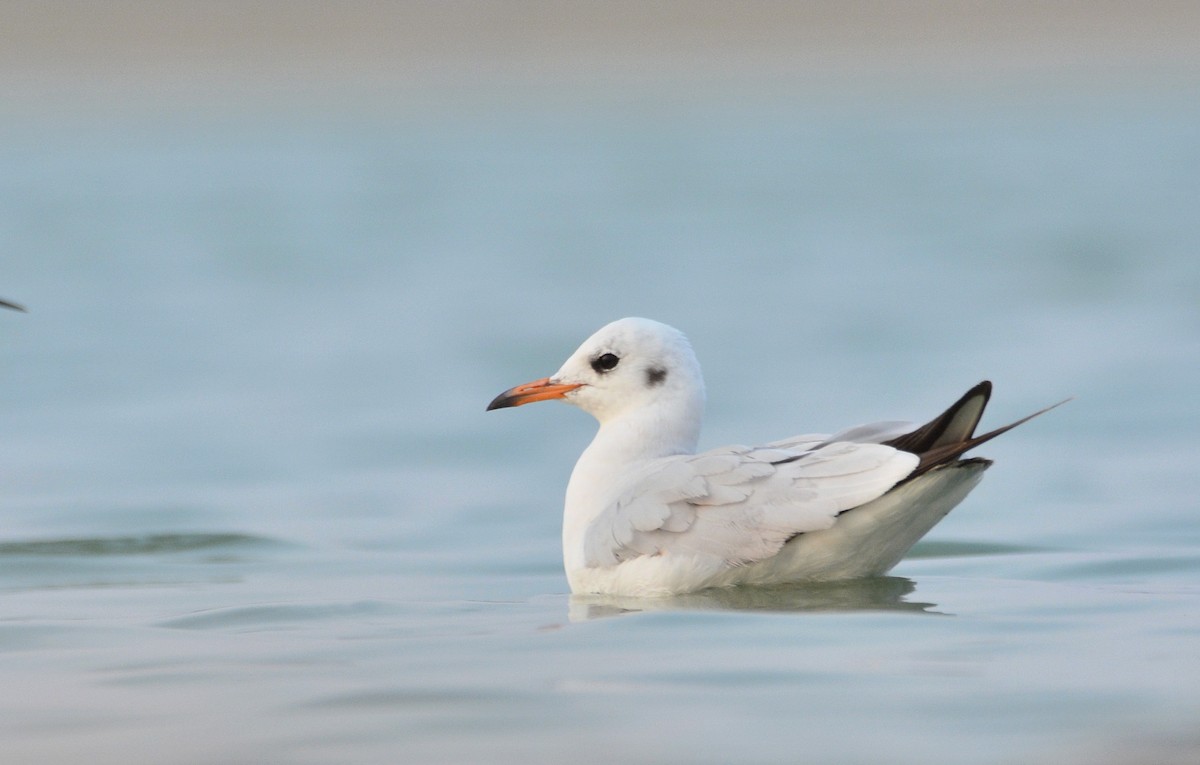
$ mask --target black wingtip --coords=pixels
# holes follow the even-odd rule
[[[916,454],[920,454],[947,443],[956,443],[972,437],[992,394],[992,382],[984,379],[970,389],[938,416],[915,430],[883,443],[900,450]]]
[[[0,307],[4,307],[21,312],[27,312],[26,308],[20,304],[9,301],[0,298]]]
[[[919,454],[920,461],[917,468],[906,480],[913,478],[935,468],[952,462],[966,452],[995,438],[1032,419],[1048,412],[1073,400],[1076,397],[1072,396],[1046,407],[1011,423],[978,436],[973,436],[960,442],[941,445]]]

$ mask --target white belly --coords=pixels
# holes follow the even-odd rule
[[[980,459],[956,463],[931,471],[870,502],[841,514],[832,528],[798,535],[771,558],[744,566],[734,566],[714,557],[663,554],[636,558],[611,567],[583,567],[566,572],[573,592],[641,596],[669,596],[708,588],[741,585],[774,585],[792,582],[850,579],[882,575],[896,565],[911,547],[947,514],[976,486],[991,462]]]

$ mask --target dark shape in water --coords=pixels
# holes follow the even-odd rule
[[[263,544],[270,541],[259,537],[235,533],[167,533],[141,536],[78,538],[5,542],[0,544],[0,556],[118,556],[177,553],[198,550],[206,550]]]

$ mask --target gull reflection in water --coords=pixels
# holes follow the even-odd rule
[[[934,615],[946,615],[932,610],[936,604],[909,601],[904,598],[915,590],[914,581],[903,577],[887,576],[845,581],[804,583],[769,587],[741,587],[714,589],[681,595],[656,598],[577,594],[570,597],[568,617],[573,622],[651,611],[756,611],[786,613],[797,612],[901,611]]]

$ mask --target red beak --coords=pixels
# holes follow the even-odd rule
[[[544,378],[514,387],[500,394],[487,407],[488,411],[501,408],[514,407],[538,401],[563,398],[567,393],[583,386],[577,383],[567,384],[552,383],[549,378]]]

